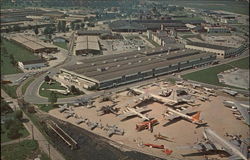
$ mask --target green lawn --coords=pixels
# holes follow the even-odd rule
[[[67,49],[67,43],[65,42],[54,42],[53,44],[64,49]]]
[[[202,70],[195,72],[190,73],[188,74],[182,75],[182,78],[196,81],[204,83],[206,83],[221,86],[223,86],[232,87],[221,83],[220,83],[217,77],[217,73],[218,75],[219,73],[229,69],[231,69],[234,67],[230,66],[230,65],[232,65],[239,68],[244,69],[249,69],[249,57],[228,63],[229,65],[225,64],[224,64],[217,66]],[[235,88],[234,86],[233,88]]]
[[[12,144],[1,147],[1,157],[3,157],[3,159],[10,160],[23,160],[32,159],[36,158],[40,153],[41,157],[41,160],[49,160],[48,156],[44,153],[39,150],[38,142],[34,140],[25,140],[19,143]]]
[[[46,83],[46,82],[43,83],[39,89],[39,95],[45,97],[49,97],[51,95],[51,91],[45,90],[48,89],[53,89],[66,90],[66,88],[62,86],[61,86],[59,82],[53,81],[56,83],[50,84],[52,85]],[[77,95],[73,95],[71,94],[65,95],[55,92],[56,93],[58,98],[64,98],[76,96]],[[42,89],[43,87],[44,89],[44,90]]]
[[[28,86],[33,82],[34,78],[31,79],[25,83],[22,87],[22,94],[24,95]]]
[[[13,98],[17,98],[16,91],[16,90],[18,86],[17,85],[13,86],[11,86],[7,84],[2,84],[1,87],[9,96]]]
[[[14,55],[13,56],[16,61],[30,60],[39,59],[39,57],[35,56],[33,53],[21,46],[11,41],[1,38],[1,74],[5,75],[8,74],[13,74],[22,72],[18,67],[11,64],[10,55]]]

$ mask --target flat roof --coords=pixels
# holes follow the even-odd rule
[[[207,56],[214,55],[211,53],[202,52],[194,50],[185,49],[183,50],[170,52],[170,53],[165,52],[165,53],[154,55],[150,55],[148,56],[141,52],[135,51],[137,52],[130,52],[113,55],[108,55],[96,57],[89,59],[81,60],[82,64],[76,64],[71,66],[67,66],[63,68],[64,70],[76,73],[77,74],[82,75],[86,77],[89,77],[98,81],[103,81],[115,78],[133,74],[137,74],[138,72],[142,72],[170,65],[171,64],[176,64],[184,61],[191,60]]]
[[[76,41],[76,45],[75,49],[76,51],[88,49],[93,50],[100,50],[100,47],[98,41],[98,36],[78,36]]]
[[[195,42],[188,42],[187,45],[191,45],[201,47],[213,49],[221,50],[225,50],[234,49],[231,47],[222,46],[211,44],[205,43]]]

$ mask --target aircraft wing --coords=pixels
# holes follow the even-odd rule
[[[239,102],[235,103],[235,105],[237,108],[237,109],[240,113],[244,119],[247,124],[250,125],[250,115],[248,111],[249,111],[249,108],[243,106],[239,103],[237,103]]]
[[[128,112],[123,113],[117,116],[120,118],[124,118],[132,116],[135,116],[136,114],[132,112],[128,111],[130,112]]]

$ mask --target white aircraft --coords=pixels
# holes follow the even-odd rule
[[[212,130],[209,128],[205,128],[203,134],[205,141],[202,141],[200,142],[196,145],[191,148],[196,149],[203,152],[212,151],[210,150],[224,151],[231,155],[231,156],[227,158],[230,160],[248,160],[249,156],[248,149],[249,142],[246,141],[247,139],[244,141],[239,140],[241,139],[236,139],[229,141],[226,140],[221,137]]]
[[[144,120],[150,120],[150,119],[142,114],[143,113],[150,111],[152,110],[150,109],[143,108],[139,108],[133,109],[135,108],[126,107],[126,111],[125,109],[122,114],[118,115],[118,117],[122,118],[122,120],[128,117],[134,116],[138,116]]]
[[[200,118],[200,113],[202,112],[197,112],[196,114],[192,115],[193,116],[188,115],[187,109],[183,107],[180,109],[172,109],[168,107],[167,110],[167,112],[163,114],[166,118],[167,119],[170,121],[174,120],[175,119],[182,118],[199,126],[205,125],[208,123],[203,122]]]
[[[71,92],[67,89],[67,90],[53,89],[47,89],[47,90],[56,92],[66,95],[69,93]]]

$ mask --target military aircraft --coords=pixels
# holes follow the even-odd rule
[[[88,121],[87,124],[90,128],[92,130],[94,130],[98,125],[98,123],[96,122],[92,122]]]
[[[91,101],[91,99],[87,98],[80,98],[76,100],[75,99],[74,103],[78,103],[80,105],[86,105],[90,103]]]
[[[250,155],[248,152],[248,148],[249,142],[246,142],[250,140],[250,139],[246,139],[243,141],[239,139],[236,139],[229,141],[226,140],[221,137],[212,130],[209,128],[204,128],[203,137],[204,135],[205,141],[204,141],[199,142],[197,145],[190,147],[193,149],[195,149],[202,152],[215,151],[224,151],[231,155],[231,156],[227,158],[230,160],[248,160],[248,159],[250,156]],[[188,155],[184,155],[182,156],[187,156],[191,154],[186,154]]]
[[[70,92],[67,88],[66,90],[56,89],[45,89],[47,90],[57,92],[61,94],[66,95],[70,93]]]
[[[169,105],[174,105],[179,103],[179,100],[174,98],[169,98],[173,96],[166,97],[162,97],[158,95],[150,93],[148,93],[145,91],[135,88],[130,88],[136,92],[141,94],[142,95],[146,95],[150,98],[153,98],[157,100],[158,101],[165,103]],[[172,95],[176,94],[172,91],[172,94],[170,95]]]
[[[234,116],[238,119],[239,119],[243,118],[246,124],[247,123],[249,126],[250,124],[250,107],[248,102],[248,104],[244,104],[244,102],[238,102],[228,101],[224,101],[223,104],[227,107],[231,108],[232,112],[233,110]],[[240,114],[237,114],[238,113]]]
[[[187,114],[191,114],[193,113],[188,113],[187,109],[183,107],[179,109],[172,109],[168,107],[166,113],[163,114],[167,120],[168,119],[170,122],[177,119],[182,118],[197,125],[197,127],[199,127],[207,125],[207,123],[202,121],[200,118],[200,113],[202,112],[197,112],[197,113],[191,116]],[[164,125],[165,127],[168,123]]]
[[[61,113],[67,110],[69,110],[68,104],[63,104],[65,105],[59,105],[59,112]]]
[[[118,108],[115,108],[113,107],[117,105],[115,104],[111,104],[113,105],[106,105],[102,106],[98,111],[97,109],[98,115],[99,116],[103,116],[101,115],[112,113],[116,115],[118,115],[117,111],[118,113]]]
[[[203,88],[204,90],[211,93],[214,93],[214,90],[210,88],[204,87]]]
[[[119,129],[116,125],[108,125],[108,123],[104,129],[105,130],[106,130],[109,137],[110,137],[114,134],[120,135],[124,135],[124,130],[123,129]]]
[[[142,114],[143,113],[151,111],[151,109],[143,108],[137,108],[133,109],[135,108],[126,107],[126,111],[125,109],[122,114],[118,115],[119,118],[122,118],[122,120],[128,117],[134,116],[138,116],[144,120],[145,120],[149,121],[150,119]]]
[[[158,140],[159,139],[171,142],[174,142],[170,140],[169,139],[169,138],[160,134],[160,133],[156,134],[153,136],[155,137],[154,141]]]
[[[78,124],[78,125],[87,121],[87,118],[84,119],[83,117],[79,117],[76,121],[75,123]]]
[[[222,91],[232,96],[236,96],[238,93],[238,92],[227,89],[222,89]]]

